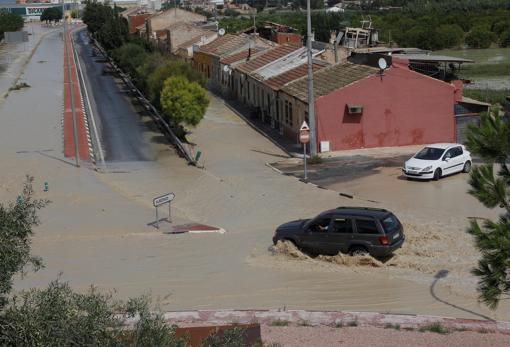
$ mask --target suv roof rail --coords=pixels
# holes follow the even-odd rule
[[[385,209],[379,208],[366,207],[352,206],[339,206],[341,207],[337,207],[337,209],[357,209],[370,211],[374,211],[389,212]]]

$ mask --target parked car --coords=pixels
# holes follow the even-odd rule
[[[381,257],[389,255],[402,246],[405,239],[402,225],[394,214],[384,209],[361,207],[340,207],[335,209],[326,211],[311,219],[292,221],[279,226],[276,230],[273,239],[274,245],[279,241],[290,241],[300,249],[311,254],[337,255],[339,252],[351,254],[369,254],[375,257]]]
[[[463,172],[467,173],[471,170],[472,160],[470,152],[466,150],[464,146],[460,144],[443,143],[441,144],[434,144],[426,146],[406,162],[402,170],[405,176],[409,178],[426,179],[432,179],[437,180],[444,176],[459,172]]]

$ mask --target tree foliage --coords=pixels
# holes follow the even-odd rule
[[[45,21],[46,23],[51,22],[58,22],[63,19],[63,15],[62,10],[58,7],[49,7],[44,10],[41,15],[40,18],[41,21]]]
[[[485,25],[480,25],[473,28],[467,35],[465,40],[467,45],[473,48],[489,48],[492,43],[497,40],[495,34],[490,31]]]
[[[112,50],[119,47],[123,44],[128,41],[128,29],[126,20],[119,15],[120,9],[115,6],[113,8],[108,4],[104,4],[93,1],[87,1],[83,12],[82,19],[85,24],[87,24],[88,29],[107,50]]]
[[[197,82],[189,82],[187,78],[183,76],[174,76],[165,80],[161,94],[160,101],[165,114],[169,118],[176,124],[183,124],[195,126],[200,122],[204,115],[209,102],[205,90]]]
[[[12,202],[6,205],[0,203],[0,310],[7,302],[7,295],[12,288],[12,279],[15,274],[23,274],[24,270],[27,265],[32,265],[36,270],[42,266],[41,259],[30,255],[30,238],[33,233],[33,228],[39,224],[39,220],[36,211],[42,208],[50,201],[33,198],[33,178],[27,176],[22,193],[18,198],[16,202]]]
[[[155,69],[147,78],[147,83],[149,90],[149,94],[150,100],[158,106],[160,105],[160,98],[165,81],[170,77],[179,76],[184,76],[187,81],[196,82],[201,86],[205,86],[205,79],[202,74],[193,69],[190,65],[184,62],[172,59],[165,62],[165,63],[155,68]]]
[[[492,309],[496,308],[503,294],[510,294],[510,177],[510,119],[501,120],[496,109],[492,115],[486,114],[481,117],[480,127],[470,126],[468,136],[468,147],[471,152],[481,157],[487,164],[474,168],[470,177],[471,188],[469,192],[488,208],[503,208],[503,213],[497,221],[486,220],[480,225],[475,219],[471,223],[468,231],[474,238],[476,247],[481,253],[481,258],[472,273],[479,278],[478,290],[480,294],[480,299]]]
[[[1,10],[0,11],[0,39],[4,37],[4,32],[17,31],[21,30],[22,29],[24,24],[23,20],[21,16],[17,14],[11,13]]]

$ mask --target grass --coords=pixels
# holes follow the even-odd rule
[[[308,162],[310,165],[314,165],[321,164],[323,161],[321,157],[317,155],[315,155],[309,158]]]
[[[507,63],[483,64],[465,64],[459,72],[460,77],[464,78],[481,77],[495,77],[510,76],[510,62]]]
[[[283,320],[281,320],[277,319],[279,320],[275,320],[271,322],[271,326],[287,326],[289,325],[289,321]]]
[[[510,95],[510,89],[497,90],[489,89],[464,89],[463,94],[467,97],[492,104],[498,104],[503,105],[506,101],[506,97]]]
[[[386,324],[384,328],[387,329],[391,329],[400,330],[400,324],[393,324],[390,323]]]
[[[450,49],[433,52],[434,54],[450,56],[473,60],[474,64],[469,63],[463,64],[459,74],[463,78],[497,77],[506,77],[510,76],[510,48],[489,48],[487,49],[464,49],[454,50]]]
[[[311,326],[310,322],[307,321],[307,320],[303,320],[299,322],[298,325],[301,326],[305,327],[306,326]]]
[[[343,322],[344,321],[339,321],[341,322],[334,322],[336,323],[332,326],[335,328],[343,328],[345,326]]]
[[[441,334],[448,334],[450,331],[439,323],[433,323],[433,324],[426,326],[423,327],[418,330],[421,332],[431,332]]]

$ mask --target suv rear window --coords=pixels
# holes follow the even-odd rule
[[[379,234],[379,231],[375,222],[376,221],[370,220],[356,220],[357,232],[357,233],[362,234]]]
[[[386,233],[392,232],[398,229],[400,225],[399,221],[397,219],[394,215],[390,215],[380,221]]]

